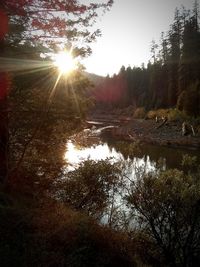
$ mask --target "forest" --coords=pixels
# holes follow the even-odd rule
[[[147,66],[128,68],[122,67],[118,74],[104,78],[86,73],[83,65],[79,62],[75,68],[66,73],[54,64],[52,57],[62,49],[71,53],[73,58],[80,59],[91,55],[91,45],[101,34],[100,30],[93,28],[97,19],[110,11],[115,3],[111,0],[89,2],[73,0],[1,0],[0,5],[0,266],[7,267],[128,267],[198,267],[200,263],[200,169],[199,164],[200,100],[200,37],[198,1],[194,1],[194,10],[176,9],[174,20],[167,33],[162,33],[160,46],[152,40],[151,49],[152,56]],[[181,139],[188,147],[175,147],[168,151],[168,147],[145,145],[128,133],[129,140],[109,138],[105,141],[109,151],[121,156],[115,159],[111,157],[94,159],[88,157],[73,167],[67,150],[71,145],[73,160],[77,161],[77,152],[83,145],[87,150],[88,142],[83,137],[99,130],[95,125],[88,129],[88,118],[100,112],[110,120],[109,114],[117,110],[123,111],[128,109],[130,117],[139,112],[138,118],[131,118],[130,123],[134,124],[147,122],[155,133],[159,129],[165,133],[164,127],[171,129],[171,123],[157,126],[154,118],[146,118],[148,114],[162,109],[165,114],[181,114],[177,121],[173,119],[174,127],[178,127],[187,120],[194,125],[195,135],[181,136],[181,130],[176,133],[175,139]],[[94,150],[97,143],[102,150],[104,139],[96,135],[91,137],[90,148]],[[175,167],[167,163],[176,151],[181,152]],[[115,131],[115,126],[99,124],[108,131]],[[159,156],[158,151],[163,155],[165,150],[170,156]],[[194,142],[194,151],[187,148]],[[121,121],[123,130],[129,127]],[[77,146],[72,143],[76,138]],[[143,161],[142,165],[136,163]]]
[[[153,40],[151,44],[151,58],[147,66],[137,67],[126,67],[122,66],[118,74],[113,75],[113,77],[107,77],[102,84],[100,84],[94,94],[98,103],[110,103],[114,106],[123,107],[133,106],[133,109],[140,107],[144,107],[147,111],[152,109],[169,108],[176,108],[191,116],[198,116],[200,113],[199,107],[200,77],[200,53],[199,55],[200,46],[199,11],[197,1],[192,10],[187,10],[183,7],[175,10],[174,19],[168,32],[162,32],[159,45]]]

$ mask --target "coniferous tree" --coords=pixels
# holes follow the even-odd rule
[[[178,69],[180,60],[181,50],[181,20],[180,13],[178,9],[176,9],[175,14],[175,20],[171,27],[171,29],[169,32],[169,48],[168,69],[168,102],[169,106],[173,106],[176,105],[178,94]]]
[[[166,65],[167,64],[169,55],[167,54],[169,53],[168,50],[168,41],[164,34],[164,32],[162,32],[161,35],[161,46],[160,55],[160,59],[163,65]]]
[[[123,77],[124,82],[123,97],[119,98],[118,103],[121,107],[132,105],[136,108],[144,105],[146,109],[158,108],[175,107],[176,105],[182,110],[188,110],[188,114],[192,115],[191,109],[188,102],[183,99],[187,97],[194,103],[197,102],[193,101],[195,95],[198,100],[198,85],[200,78],[200,46],[199,15],[198,1],[195,1],[193,11],[190,11],[184,8],[175,10],[174,20],[167,34],[162,33],[161,35],[160,50],[154,39],[151,44],[151,58],[147,68],[127,67],[129,68],[122,67],[119,73],[115,77],[110,79],[109,83],[114,85],[114,81],[119,80]],[[198,108],[195,103],[194,107],[197,111]],[[113,88],[117,88],[116,84]],[[197,112],[193,113],[197,116]],[[186,106],[183,104],[187,102]]]

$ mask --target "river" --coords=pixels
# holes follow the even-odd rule
[[[68,170],[72,170],[76,168],[82,162],[88,159],[94,160],[96,161],[109,159],[114,162],[121,160],[135,163],[136,161],[139,166],[144,166],[150,170],[160,167],[164,169],[173,168],[181,169],[181,163],[183,155],[187,154],[192,157],[195,156],[200,162],[200,154],[198,150],[192,150],[184,148],[177,148],[146,144],[139,143],[135,149],[130,150],[131,142],[124,142],[117,141],[112,138],[107,137],[102,138],[100,134],[104,129],[112,126],[98,128],[94,130],[90,129],[86,129],[85,132],[89,133],[89,138],[96,136],[98,136],[100,140],[99,142],[95,142],[91,144],[91,139],[87,147],[87,139],[83,146],[77,144],[71,140],[67,141],[66,148],[65,158],[68,164]]]
[[[183,155],[187,154],[192,157],[196,156],[199,163],[200,159],[199,151],[195,150],[189,150],[181,148],[163,147],[156,145],[139,144],[131,142],[117,141],[111,138],[101,137],[101,132],[105,127],[102,128],[86,129],[83,132],[82,144],[75,142],[75,138],[73,138],[67,142],[66,146],[65,159],[67,163],[67,171],[72,171],[78,168],[79,164],[89,159],[94,161],[107,160],[112,163],[117,162],[121,162],[125,168],[126,175],[122,185],[117,185],[117,189],[113,189],[109,194],[108,206],[103,211],[100,218],[101,223],[106,224],[110,224],[114,227],[131,227],[136,226],[136,223],[132,217],[132,213],[125,200],[125,197],[130,190],[132,182],[140,176],[150,172],[155,172],[172,168],[182,169],[181,163]],[[112,221],[110,217],[114,218]]]

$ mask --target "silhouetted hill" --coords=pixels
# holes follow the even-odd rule
[[[97,86],[102,83],[105,79],[105,77],[91,73],[85,72],[86,77],[93,83],[94,83],[95,86]]]

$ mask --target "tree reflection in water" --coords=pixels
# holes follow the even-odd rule
[[[65,176],[73,179],[78,176],[78,182],[80,185],[82,180],[84,184],[84,190],[81,184],[81,189],[85,192],[93,192],[91,190],[93,183],[99,186],[104,186],[103,183],[96,183],[95,179],[95,175],[98,176],[96,170],[99,167],[98,162],[106,161],[112,168],[113,164],[117,164],[121,172],[116,174],[118,178],[111,181],[109,189],[106,193],[106,198],[105,205],[101,205],[101,210],[98,209],[98,219],[101,223],[106,224],[114,228],[126,229],[126,230],[137,226],[132,215],[131,209],[126,200],[126,196],[130,195],[134,182],[148,173],[154,173],[171,168],[178,168],[183,154],[184,154],[184,150],[154,146],[144,145],[138,143],[116,142],[112,140],[88,147],[83,147],[77,146],[71,140],[67,144],[67,149],[65,155],[65,159],[68,165],[66,173],[70,174]],[[87,162],[86,165],[91,166],[90,164],[95,164],[95,169],[85,169],[84,162]],[[80,165],[82,169],[82,174],[77,170]],[[96,192],[105,193],[103,188],[102,188]],[[191,156],[197,153],[194,151],[190,152]],[[87,211],[91,210],[91,207],[87,206]],[[81,176],[86,174],[86,177],[81,178]],[[90,200],[90,205],[95,205]],[[94,180],[90,180],[92,176],[94,176]],[[104,176],[104,171],[100,176]],[[73,172],[76,174],[71,175]],[[73,184],[72,190],[75,185]],[[99,205],[97,202],[96,207]],[[82,201],[80,197],[79,201]]]

